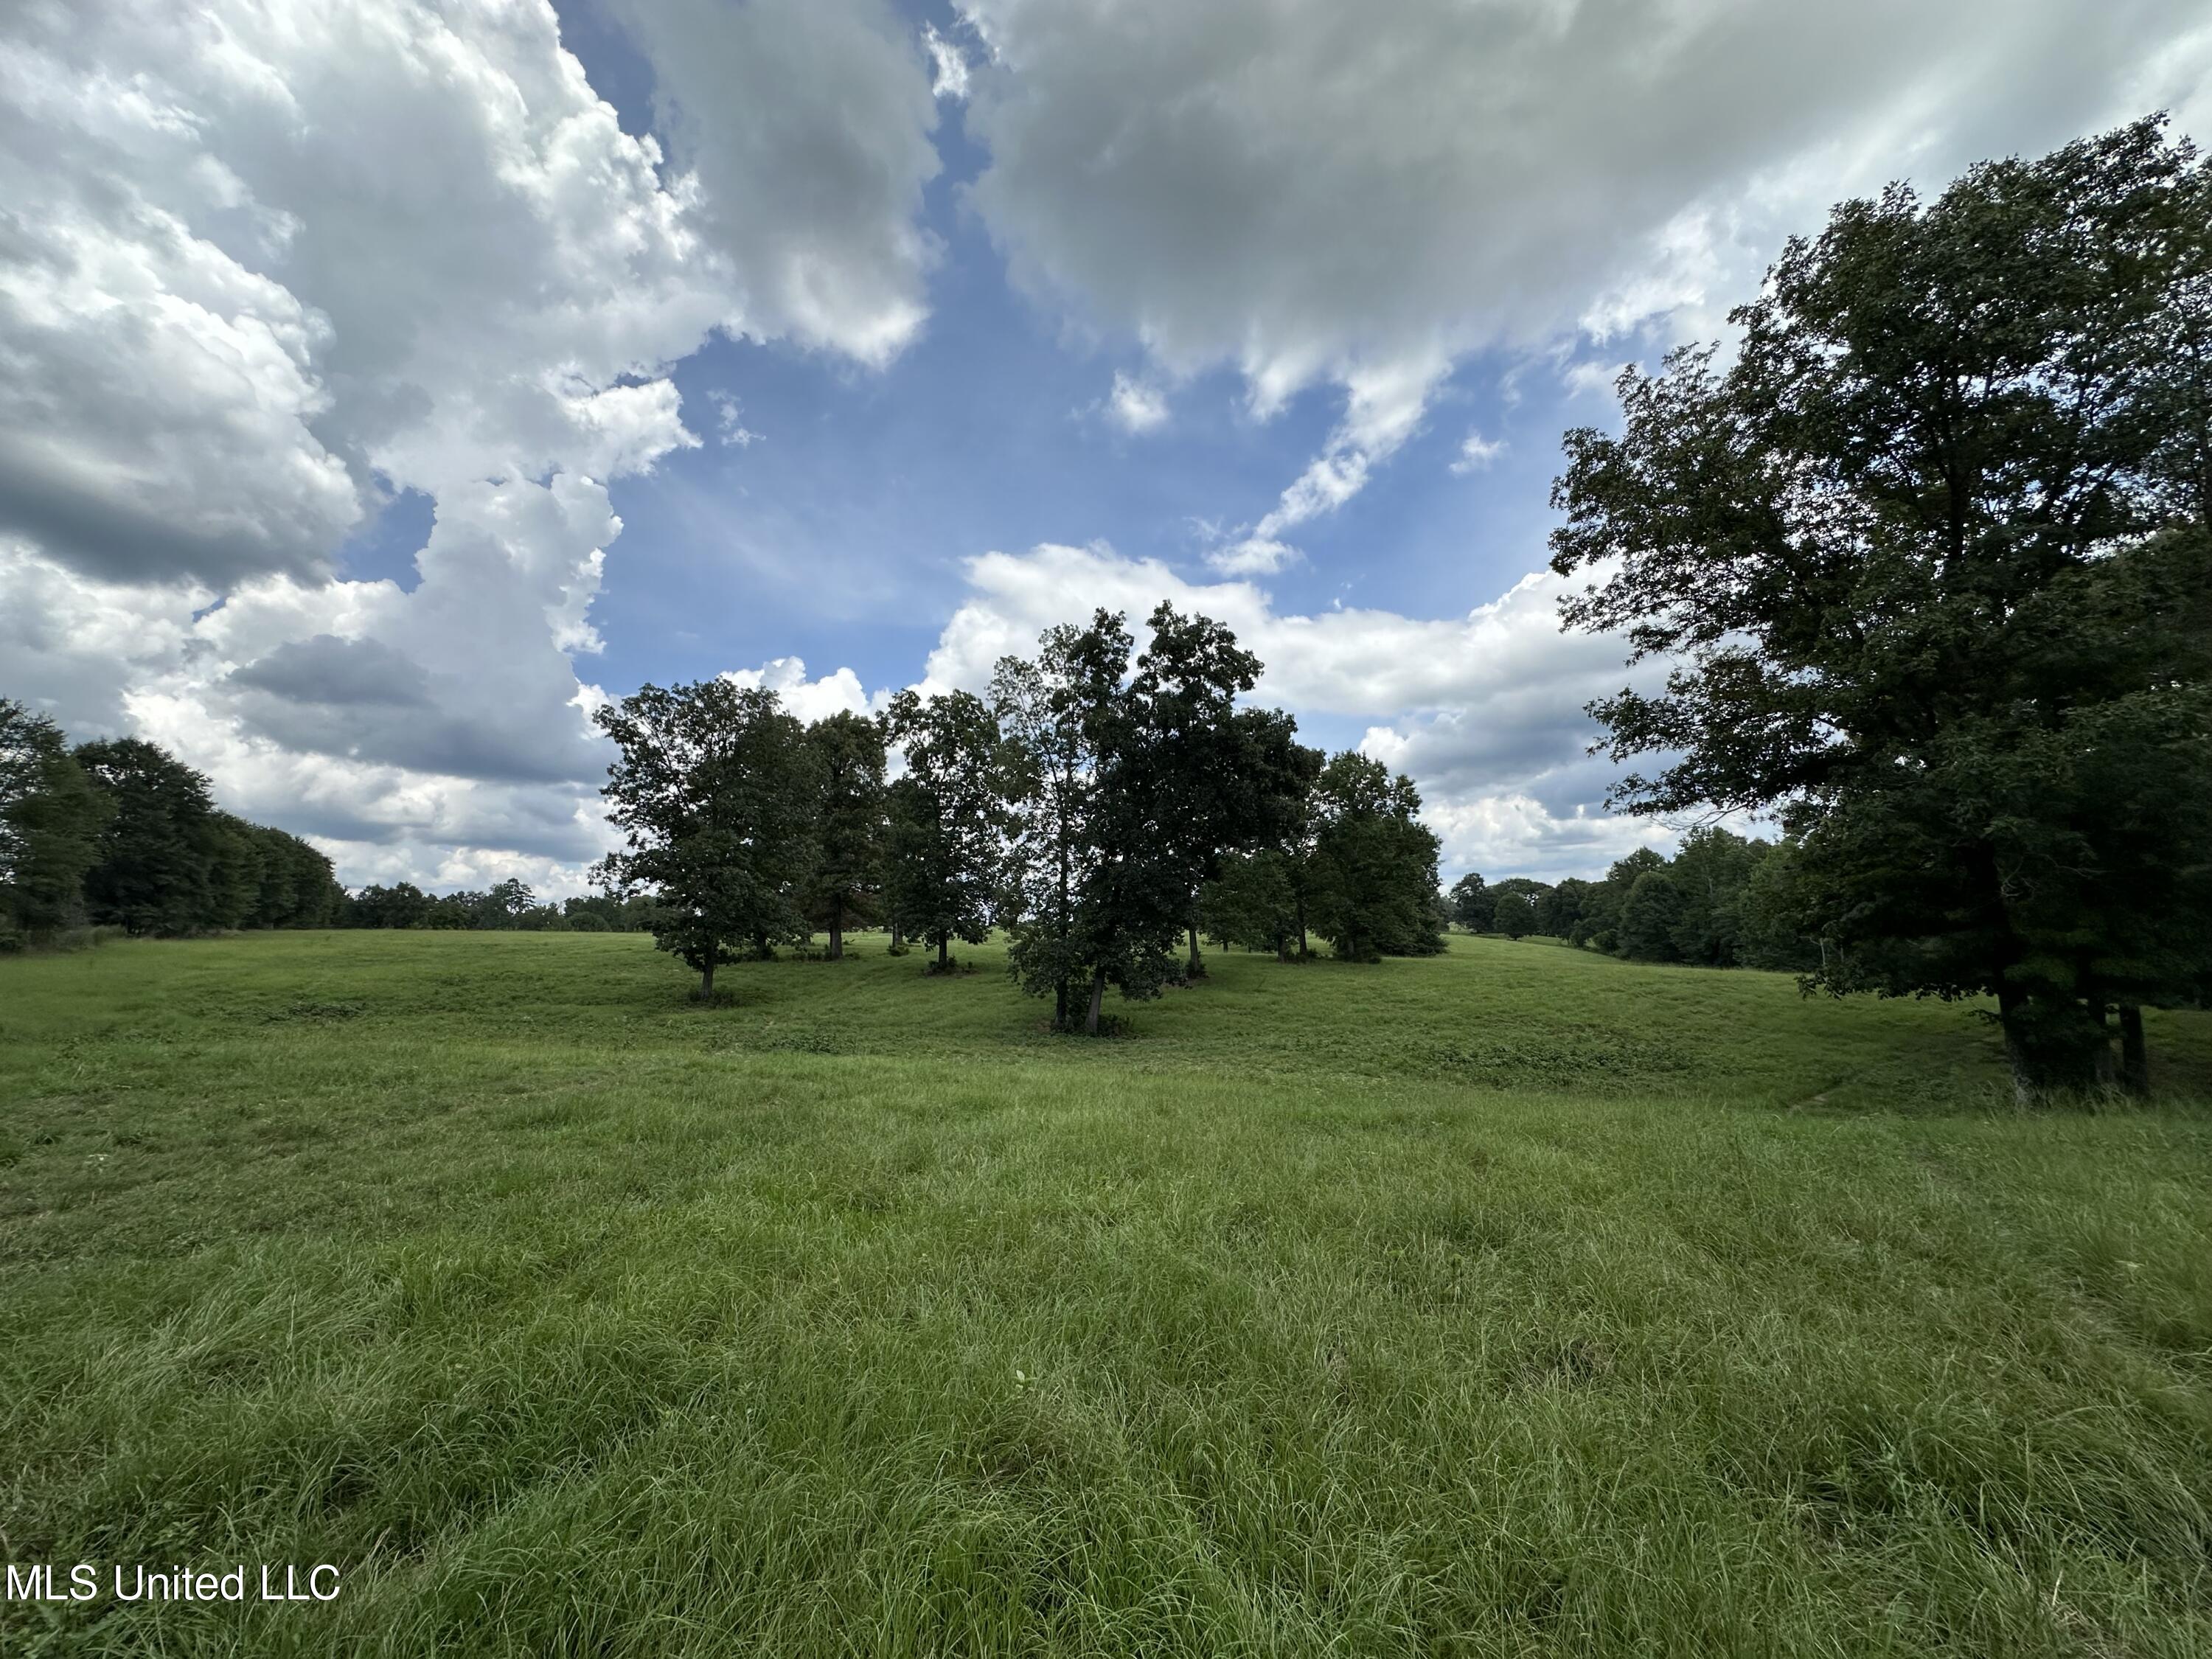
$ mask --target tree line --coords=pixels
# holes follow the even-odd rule
[[[1296,722],[1280,710],[1239,706],[1262,666],[1219,623],[1159,606],[1141,652],[1122,615],[1098,611],[1087,627],[1048,629],[1033,656],[1002,659],[986,692],[901,693],[878,718],[843,712],[805,726],[769,690],[717,679],[667,688],[648,685],[594,716],[618,750],[605,793],[623,845],[593,872],[611,901],[652,899],[655,942],[695,969],[708,998],[720,964],[826,935],[833,960],[854,925],[887,925],[895,952],[921,944],[934,973],[957,971],[952,946],[1006,931],[1009,970],[1025,992],[1050,1001],[1056,1026],[1098,1032],[1106,990],[1138,1000],[1205,975],[1200,934],[1303,957],[1316,933],[1350,960],[1442,948],[1435,836],[1415,820],[1420,801],[1410,781],[1354,753],[1330,757],[1296,742]]]
[[[297,836],[241,820],[216,806],[208,779],[149,740],[123,738],[70,745],[58,724],[17,702],[0,698],[0,951],[49,942],[88,927],[118,927],[136,936],[176,936],[225,929],[324,927],[337,920],[346,901],[327,858]]]
[[[1554,937],[1632,960],[1806,971],[1819,965],[1820,940],[1802,931],[1802,896],[1795,886],[1795,849],[1789,842],[1744,837],[1710,824],[1692,829],[1672,859],[1645,847],[1614,862],[1599,882],[1570,878],[1553,884],[1521,877],[1488,884],[1479,873],[1462,877],[1446,896],[1452,920],[1472,932]]]
[[[1676,350],[1656,374],[1621,374],[1622,430],[1568,433],[1552,568],[1592,578],[1563,608],[1569,626],[1626,634],[1636,655],[1671,664],[1663,690],[1623,692],[1595,706],[1613,759],[1656,757],[1656,769],[1624,778],[1613,803],[1642,814],[1764,813],[1784,828],[1791,925],[1818,947],[1806,983],[1832,993],[1991,997],[2021,1097],[2116,1085],[2148,1090],[2143,1006],[2204,1006],[2212,993],[2212,167],[2156,117],[2041,158],[1981,165],[1928,203],[1904,185],[1836,208],[1823,234],[1790,241],[1756,301],[1731,313],[1741,349]],[[1695,896],[1671,870],[1672,901],[1650,887],[1637,927],[1686,905]]]
[[[400,929],[552,932],[641,932],[651,929],[654,905],[651,896],[641,894],[622,901],[602,896],[572,896],[557,903],[538,901],[532,886],[518,878],[509,878],[483,890],[459,890],[445,894],[428,893],[410,882],[368,884],[348,896],[332,925],[343,927]]]

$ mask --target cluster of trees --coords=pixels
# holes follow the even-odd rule
[[[1411,781],[1357,751],[1344,751],[1321,765],[1309,791],[1295,800],[1296,814],[1267,845],[1224,858],[1218,877],[1206,888],[1202,906],[1208,933],[1222,944],[1274,951],[1282,961],[1310,954],[1310,931],[1327,939],[1336,955],[1352,960],[1435,954],[1442,950],[1448,913],[1435,890],[1437,837],[1416,820],[1420,799]]]
[[[368,885],[349,897],[335,923],[339,927],[373,928],[577,932],[649,932],[654,909],[650,898],[641,895],[624,901],[600,896],[569,897],[559,904],[538,902],[533,889],[519,879],[510,878],[484,891],[461,890],[445,895],[428,894],[410,883]]]
[[[345,900],[327,858],[295,836],[247,823],[216,807],[207,778],[149,741],[127,738],[70,746],[57,723],[15,702],[0,699],[0,948],[46,940],[85,926],[119,926],[135,935],[180,935],[220,929],[325,927],[336,919]]]
[[[1722,828],[1707,825],[1691,830],[1672,860],[1646,847],[1613,863],[1601,881],[1567,878],[1553,885],[1519,877],[1490,885],[1478,873],[1461,878],[1448,895],[1452,919],[1472,931],[1555,937],[1634,960],[1808,971],[1819,965],[1820,941],[1803,932],[1793,845],[1740,836]]]
[[[920,940],[949,971],[953,944],[1007,930],[1010,969],[1026,991],[1052,1001],[1058,1024],[1097,1032],[1106,988],[1138,1000],[1205,973],[1199,934],[1287,953],[1316,931],[1348,958],[1437,947],[1437,841],[1413,819],[1419,803],[1408,781],[1354,754],[1329,758],[1296,742],[1294,721],[1278,710],[1237,707],[1261,667],[1222,625],[1160,606],[1141,653],[1122,617],[1099,611],[1088,627],[1048,630],[1034,657],[1001,659],[988,692],[902,693],[878,720],[843,713],[804,726],[768,690],[715,680],[672,688],[649,686],[595,716],[620,751],[605,792],[625,844],[596,871],[611,898],[651,895],[655,941],[691,965],[709,997],[718,964],[826,933],[835,959],[849,926],[888,923],[895,951]]]
[[[2044,157],[1978,167],[1929,204],[1904,187],[1838,208],[1820,237],[1791,241],[1756,302],[1738,308],[1739,352],[1677,351],[1657,374],[1623,374],[1624,429],[1568,434],[1553,568],[1595,578],[1564,607],[1568,625],[1626,634],[1637,654],[1674,665],[1663,690],[1596,704],[1613,757],[1659,757],[1658,770],[1626,778],[1615,799],[1638,813],[1766,812],[1785,827],[1794,925],[1820,945],[1808,981],[1835,993],[1993,996],[2021,1096],[2115,1084],[2147,1089],[2142,1006],[2203,1006],[2212,991],[2212,168],[2154,118]]]

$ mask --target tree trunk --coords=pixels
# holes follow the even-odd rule
[[[2148,1066],[2141,1006],[2134,1004],[2122,1004],[2118,1010],[2122,1054],[2121,1085],[2130,1094],[2140,1097],[2148,1097],[2150,1091]]]
[[[939,933],[937,940],[938,957],[937,961],[940,974],[947,969],[949,963],[949,933]]]
[[[841,961],[843,954],[842,936],[842,898],[833,897],[829,927],[828,960]]]
[[[713,995],[718,942],[710,941],[706,954],[706,962],[702,972],[701,994],[702,1000],[710,1000]]]
[[[2024,1105],[2039,1104],[2052,1096],[2088,1091],[2099,1081],[2099,1050],[2095,1040],[2099,1023],[2076,1002],[2039,1008],[2028,994],[2007,985],[1999,989],[2000,1018],[2016,1103]],[[2077,1029],[2065,1029],[2078,1020]]]
[[[1206,971],[1202,962],[1200,946],[1200,931],[1197,894],[1194,890],[1188,922],[1188,959],[1187,968],[1187,977],[1193,980],[1205,976]]]
[[[1301,961],[1310,956],[1308,938],[1308,931],[1304,896],[1302,892],[1297,895],[1296,901],[1297,927],[1298,939],[1298,957]]]
[[[1102,968],[1094,970],[1088,1007],[1085,1029],[1088,1035],[1094,1036],[1097,1035],[1106,980],[1106,971]]]
[[[902,927],[899,920],[893,917],[890,925],[890,948],[895,951],[903,945]]]
[[[2023,994],[2008,988],[1999,988],[2000,1024],[2016,1105],[2024,1106],[2034,1104],[2041,1091],[2024,1030],[2023,1010],[2027,1000]]]
[[[1055,1001],[1054,1030],[1066,1030],[1069,1021],[1069,982],[1064,975],[1055,984]]]
[[[2118,1079],[2109,1028],[2110,1011],[2100,994],[2091,988],[2089,1006],[2096,1030],[2093,1064],[2094,1083],[2100,1090],[2117,1086]]]

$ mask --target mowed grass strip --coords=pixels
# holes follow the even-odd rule
[[[2212,1634],[2212,1031],[2197,1017],[2153,1018],[2166,1103],[2148,1111],[2021,1115],[2002,1109],[1990,1036],[1959,1008],[1802,1000],[1784,977],[1634,968],[1540,943],[1456,939],[1449,957],[1360,968],[1215,955],[1209,982],[1132,1011],[1132,1035],[1097,1044],[1052,1036],[982,949],[975,975],[938,981],[865,936],[847,963],[789,961],[730,970],[736,1007],[689,1005],[680,970],[632,936],[274,935],[0,963],[0,1553],[16,1562],[339,1563],[345,1589],[331,1607],[0,1606],[0,1651],[20,1653],[2203,1654]]]

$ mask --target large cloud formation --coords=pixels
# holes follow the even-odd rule
[[[1229,571],[1268,570],[1290,555],[1284,536],[1350,497],[1417,426],[1428,392],[1459,355],[1484,345],[1543,348],[1576,332],[1615,336],[1686,309],[1707,325],[1714,306],[1748,289],[1785,228],[1802,228],[1835,198],[1909,169],[1940,179],[1980,155],[2045,146],[2166,102],[2201,121],[2212,41],[2199,0],[1966,0],[1805,6],[1790,0],[1414,0],[1379,9],[1316,0],[958,0],[984,60],[968,78],[967,124],[991,155],[971,194],[1022,280],[1038,294],[1137,335],[1169,373],[1235,364],[1262,415],[1316,382],[1344,388],[1345,416],[1320,455],[1216,561]]]
[[[588,855],[600,836],[583,786],[605,767],[574,659],[599,647],[588,616],[617,520],[605,485],[695,442],[666,369],[717,327],[884,362],[920,325],[928,246],[914,221],[935,161],[928,72],[872,0],[763,0],[710,22],[692,0],[638,0],[632,15],[664,73],[664,118],[683,155],[626,133],[566,50],[546,0],[286,0],[182,9],[149,0],[31,0],[0,29],[0,575],[9,691],[32,693],[77,727],[148,730],[215,773],[227,800],[319,831],[356,872],[468,876]],[[415,586],[336,580],[334,554],[394,494],[411,489],[436,504]],[[726,98],[715,66],[753,78],[747,99]]]
[[[1369,487],[1471,351],[1588,371],[1599,343],[1617,357],[1714,321],[1776,247],[1837,197],[1905,170],[1935,183],[1975,155],[2031,149],[2161,105],[2188,131],[2212,130],[2212,34],[2194,0],[1987,0],[1819,8],[1766,0],[1410,0],[1388,17],[1322,0],[957,0],[958,27],[918,30],[879,0],[602,0],[653,73],[655,137],[627,132],[562,42],[549,0],[20,0],[0,9],[0,695],[30,696],[79,731],[140,730],[210,770],[230,805],[321,836],[351,879],[559,879],[599,847],[592,608],[619,526],[608,489],[696,443],[670,369],[717,329],[882,367],[924,326],[937,246],[923,215],[940,112],[955,107],[988,160],[966,191],[1021,286],[1050,307],[1142,343],[1149,361],[1101,392],[1116,425],[1166,443],[1187,376],[1229,364],[1261,418],[1316,385],[1341,393],[1337,427],[1273,502],[1228,503],[1208,582],[1095,548],[984,556],[927,668],[932,682],[976,684],[994,655],[1099,602],[1142,613],[1162,597],[1229,620],[1270,663],[1267,692],[1416,774],[1455,860],[1492,868],[1589,868],[1645,832],[1601,816],[1580,704],[1620,683],[1618,646],[1556,635],[1547,579],[1531,579],[1456,618],[1279,613],[1257,580],[1296,556],[1297,530]],[[346,579],[342,552],[407,491],[434,507],[409,582]],[[870,704],[860,676],[783,658],[739,674],[815,711]],[[726,395],[722,441],[750,441]]]

